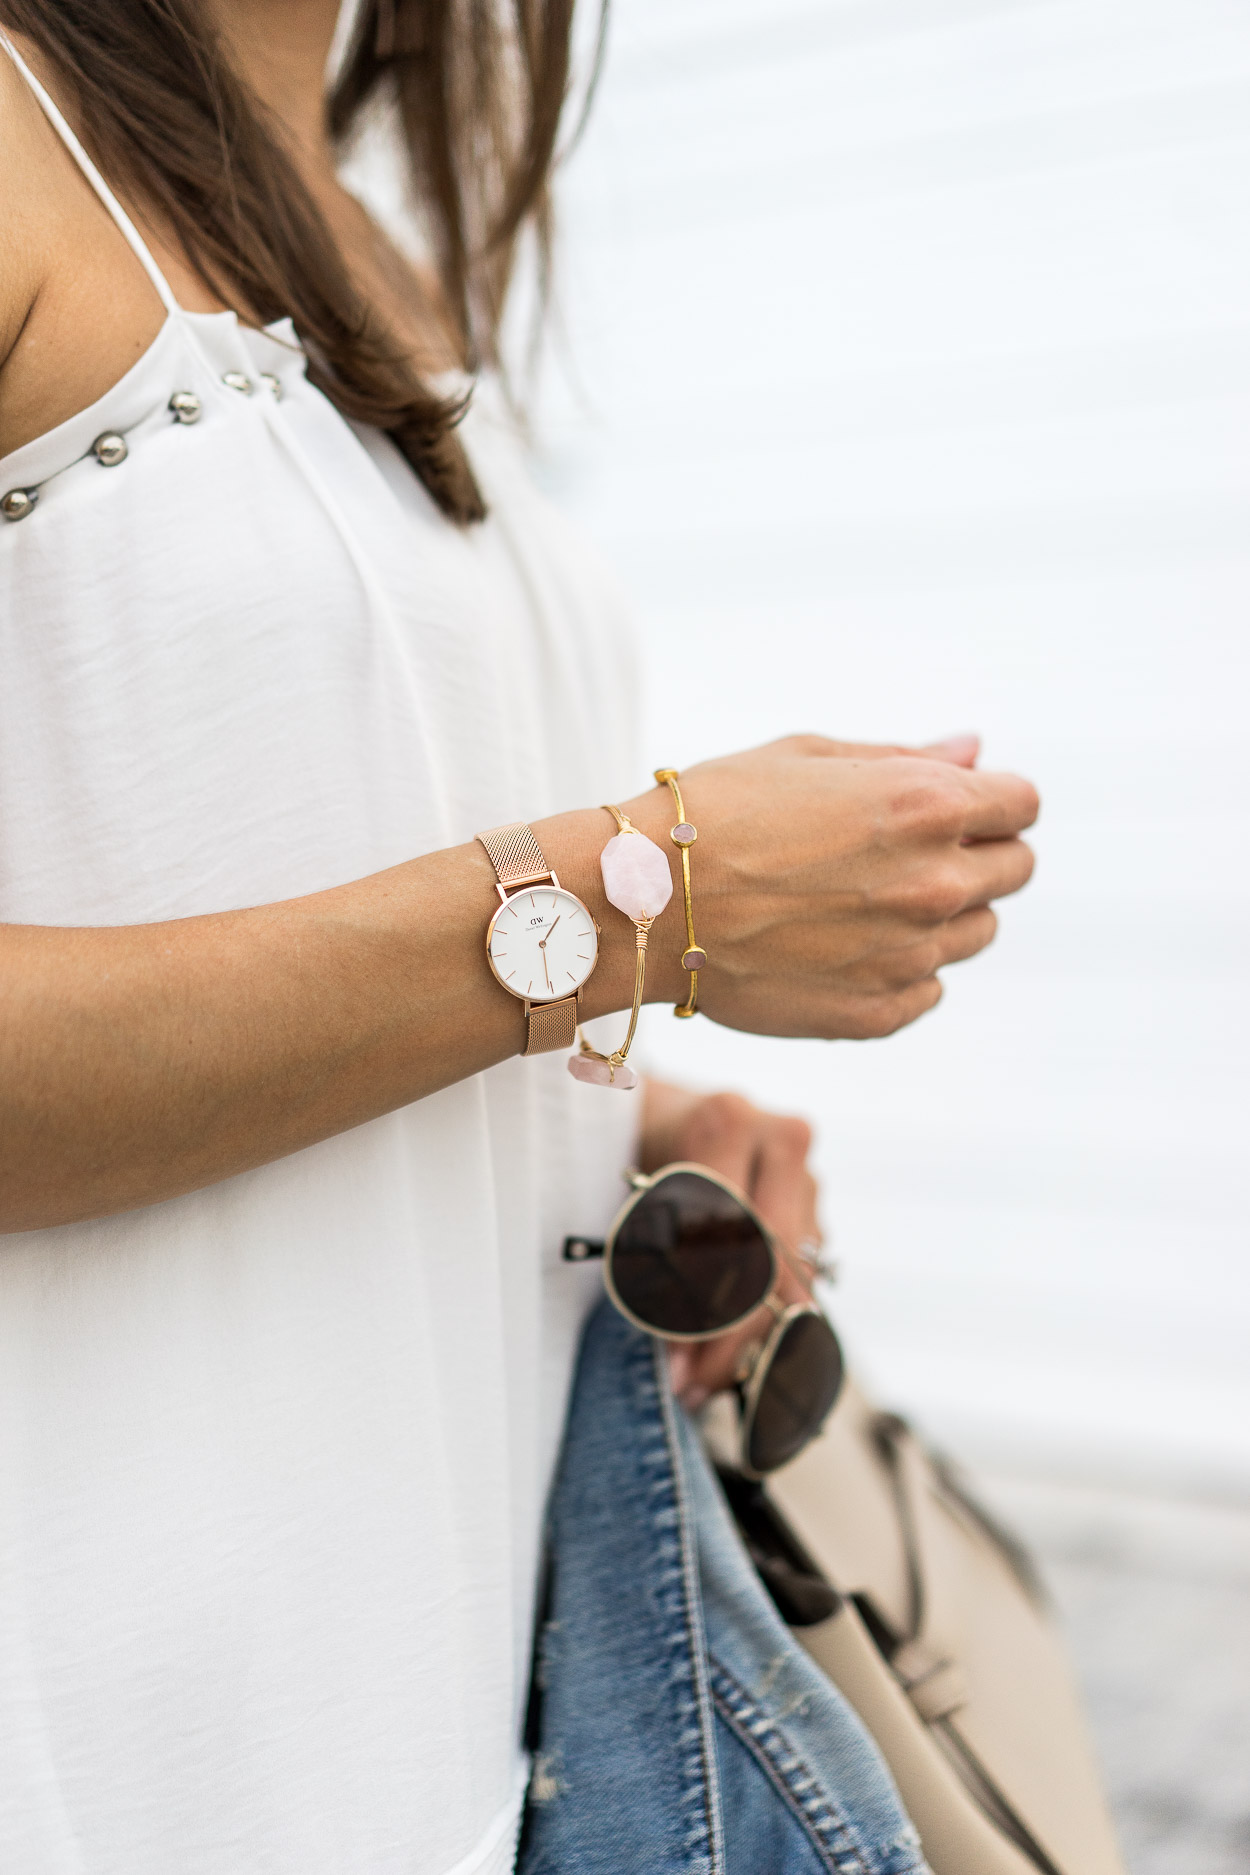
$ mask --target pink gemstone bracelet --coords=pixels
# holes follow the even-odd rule
[[[601,854],[601,869],[607,900],[634,922],[636,934],[636,970],[633,1003],[628,1031],[620,1048],[605,1056],[591,1046],[583,1034],[579,1036],[579,1052],[568,1060],[568,1070],[577,1080],[626,1090],[637,1085],[639,1075],[625,1061],[637,1028],[645,980],[646,947],[651,925],[670,901],[673,889],[669,863],[661,849],[631,823],[618,807],[608,805],[605,810],[614,817],[618,830]]]

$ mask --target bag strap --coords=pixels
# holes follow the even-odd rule
[[[930,1460],[906,1421],[896,1414],[879,1413],[869,1433],[890,1477],[909,1588],[908,1630],[902,1637],[889,1633],[874,1609],[859,1595],[840,1592],[803,1545],[763,1486],[722,1464],[716,1469],[749,1556],[783,1619],[793,1628],[813,1627],[844,1612],[846,1602],[872,1638],[883,1668],[899,1683],[931,1737],[982,1812],[1042,1875],[1063,1875],[952,1721],[969,1700],[961,1666],[925,1644],[926,1577],[915,1494],[924,1481],[916,1475],[921,1465],[932,1463],[935,1476],[980,1530],[999,1549],[1024,1588],[1033,1596],[1037,1579],[1030,1565],[1020,1567],[1021,1549],[939,1463]]]

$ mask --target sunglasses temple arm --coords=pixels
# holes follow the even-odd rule
[[[563,1260],[571,1262],[581,1262],[602,1259],[605,1253],[605,1243],[601,1240],[594,1240],[577,1236],[569,1236],[564,1239],[562,1253]]]

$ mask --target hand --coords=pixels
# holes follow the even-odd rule
[[[807,1165],[812,1131],[804,1120],[764,1112],[730,1092],[703,1097],[649,1079],[646,1084],[641,1164],[645,1171],[682,1159],[708,1166],[742,1190],[781,1242],[777,1293],[786,1304],[809,1299],[810,1276],[794,1253],[798,1244],[819,1240],[816,1183]],[[774,1318],[763,1308],[738,1328],[705,1343],[670,1343],[670,1369],[673,1386],[689,1410],[696,1410],[711,1394],[732,1386],[745,1349],[768,1334]]]
[[[990,901],[1021,889],[1032,873],[1034,856],[1018,835],[1037,817],[1038,799],[1032,785],[1016,776],[975,771],[975,739],[960,738],[919,751],[837,743],[807,735],[696,765],[680,777],[687,810],[700,835],[692,856],[696,930],[710,960],[699,976],[700,1008],[718,1023],[758,1033],[863,1039],[890,1034],[931,1008],[942,995],[937,971],[984,949],[997,929]],[[687,978],[676,964],[675,920],[668,941],[652,944],[648,989],[652,999],[684,997]],[[668,791],[657,789],[626,804],[632,820],[663,845],[672,816]]]

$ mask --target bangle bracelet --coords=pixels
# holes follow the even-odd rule
[[[609,1055],[602,1054],[579,1032],[579,1053],[568,1060],[568,1070],[575,1078],[593,1084],[629,1089],[637,1085],[638,1075],[625,1061],[638,1025],[645,981],[646,948],[651,925],[672,897],[672,882],[669,864],[661,849],[631,823],[618,807],[608,805],[605,810],[614,817],[618,831],[605,848],[600,861],[607,900],[633,921],[636,935],[636,964],[632,1009],[627,1033],[621,1046]]]
[[[674,1015],[680,1018],[693,1017],[697,1012],[698,986],[698,970],[707,964],[707,954],[696,942],[693,920],[689,850],[697,838],[697,830],[686,818],[676,770],[665,768],[654,771],[654,780],[669,787],[677,809],[678,821],[670,830],[670,840],[680,849],[687,945],[681,959],[682,966],[690,972],[689,993],[686,1002],[674,1006]]]

